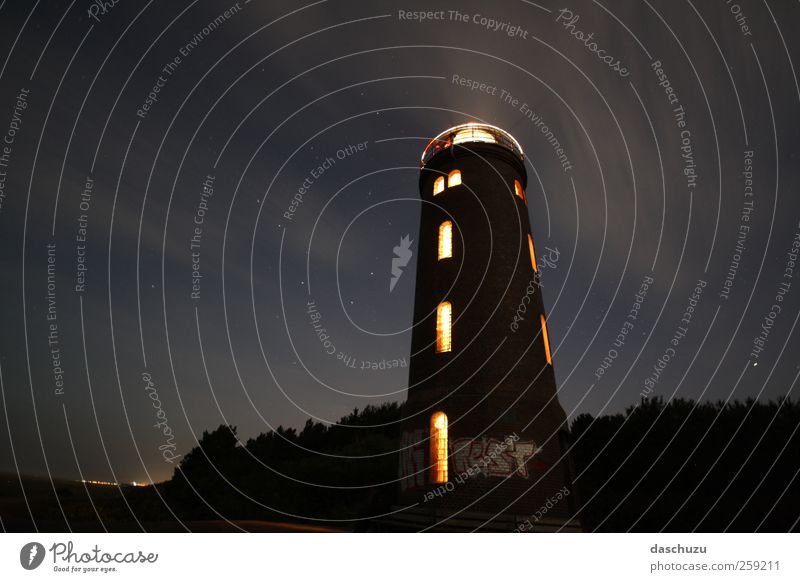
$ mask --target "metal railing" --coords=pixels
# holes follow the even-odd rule
[[[509,133],[497,127],[488,124],[478,123],[466,123],[448,129],[442,132],[430,141],[423,152],[421,160],[421,166],[425,166],[432,157],[444,150],[459,144],[478,143],[492,143],[503,146],[510,150],[522,160],[524,156],[521,146]]]

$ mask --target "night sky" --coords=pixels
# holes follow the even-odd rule
[[[720,400],[797,395],[800,299],[800,89],[794,65],[800,64],[800,5],[792,1],[628,1],[399,3],[222,1],[80,2],[0,1],[0,264],[2,268],[0,470],[58,477],[149,482],[166,479],[204,431],[229,422],[244,440],[281,425],[301,427],[308,417],[332,423],[355,407],[406,399],[417,249],[390,292],[393,249],[405,235],[417,239],[419,159],[428,139],[450,126],[473,120],[494,124],[513,133],[527,154],[529,215],[540,261],[560,401],[569,416],[618,412],[648,397]],[[327,344],[315,333],[309,301],[326,331]]]

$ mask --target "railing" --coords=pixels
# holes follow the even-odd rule
[[[421,166],[425,166],[431,158],[440,152],[455,145],[471,143],[492,143],[503,146],[510,150],[522,160],[524,156],[521,146],[509,133],[495,126],[479,123],[467,123],[450,128],[441,133],[429,142],[422,154]]]

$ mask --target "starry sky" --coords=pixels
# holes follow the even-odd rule
[[[308,417],[332,423],[356,407],[406,399],[417,250],[390,292],[392,252],[404,236],[417,237],[419,156],[429,139],[446,128],[469,120],[491,123],[512,132],[527,154],[529,213],[538,253],[549,258],[541,273],[560,401],[568,415],[616,413],[648,397],[724,400],[797,395],[800,298],[800,211],[798,43],[800,8],[796,2],[670,0],[461,3],[194,1],[97,3],[83,0],[70,3],[0,1],[0,263],[2,267],[0,471],[145,483],[166,479],[204,431],[229,422],[244,440],[280,425],[300,427]]]

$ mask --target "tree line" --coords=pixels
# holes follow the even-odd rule
[[[573,420],[568,442],[576,476],[573,487],[585,531],[799,531],[800,504],[800,403],[784,397],[771,401],[698,402],[681,399],[648,399],[617,414],[597,416],[582,414]],[[389,510],[396,494],[402,407],[394,402],[355,410],[332,426],[309,419],[301,430],[279,427],[241,443],[235,426],[222,425],[204,433],[198,444],[182,459],[171,480],[156,486],[174,514],[183,520],[221,519],[300,519],[357,520]]]

